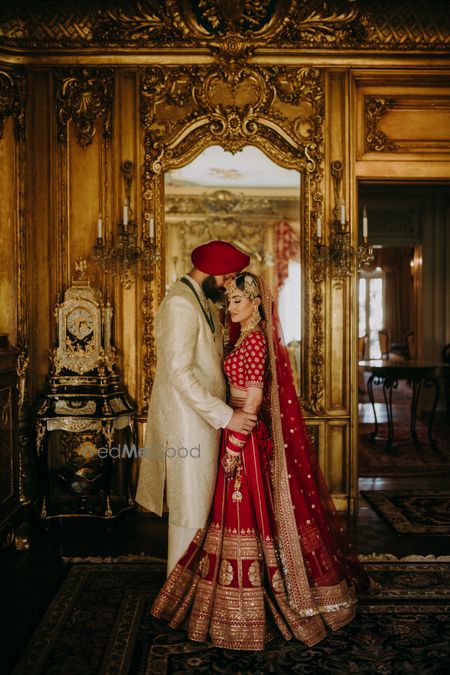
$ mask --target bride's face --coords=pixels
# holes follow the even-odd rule
[[[236,323],[239,322],[244,325],[252,316],[253,310],[253,302],[238,289],[235,289],[228,301],[228,309],[232,323]]]

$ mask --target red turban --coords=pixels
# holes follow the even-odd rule
[[[217,276],[239,272],[248,265],[251,258],[233,245],[225,241],[215,240],[199,246],[192,251],[191,258],[193,265],[201,271],[207,274]]]

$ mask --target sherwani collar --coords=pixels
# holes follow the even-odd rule
[[[194,287],[203,303],[206,309],[208,306],[208,302],[206,296],[202,287],[199,283],[188,274],[184,274],[182,278],[186,278]]]
[[[211,310],[211,306],[206,297],[206,296],[200,287],[198,283],[193,280],[189,275],[185,275],[181,278],[181,282],[188,286],[194,294],[199,304],[205,318],[208,324],[213,335],[216,333],[217,329],[213,314]]]

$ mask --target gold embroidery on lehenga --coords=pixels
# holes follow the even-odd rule
[[[233,567],[228,560],[224,559],[221,564],[220,569],[219,577],[221,585],[225,586],[230,585],[233,579],[234,575]]]
[[[282,578],[280,573],[278,569],[277,569],[273,575],[272,580],[272,584],[275,591],[275,592],[280,593],[284,591],[284,586]]]
[[[210,566],[209,558],[209,554],[205,554],[202,558],[200,562],[198,567],[198,571],[202,578],[205,578],[208,574]]]
[[[261,586],[261,578],[259,561],[255,560],[250,566],[248,572],[248,577],[250,582],[253,586],[257,587]]]
[[[211,525],[208,530],[205,542],[203,546],[204,551],[210,554],[217,554],[219,544],[222,538],[222,533],[220,529],[213,525]]]
[[[264,555],[265,562],[267,567],[277,567],[278,563],[276,551],[273,541],[261,541],[261,544]]]
[[[239,539],[235,536],[225,535],[223,539],[222,554],[223,558],[230,559],[237,559],[238,555],[238,545],[241,549],[240,554],[242,560],[250,559],[251,560],[258,558],[259,549],[257,535],[254,533],[250,535],[241,535]]]
[[[210,634],[215,645],[224,648],[241,649],[248,650],[263,649],[265,644],[273,635],[267,628],[263,594],[260,588],[225,588],[218,586],[215,594],[214,609],[211,619]]]

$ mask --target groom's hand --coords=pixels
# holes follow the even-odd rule
[[[257,421],[257,417],[255,414],[247,413],[242,410],[235,410],[227,427],[229,430],[242,433],[247,433],[251,432],[255,425]]]

